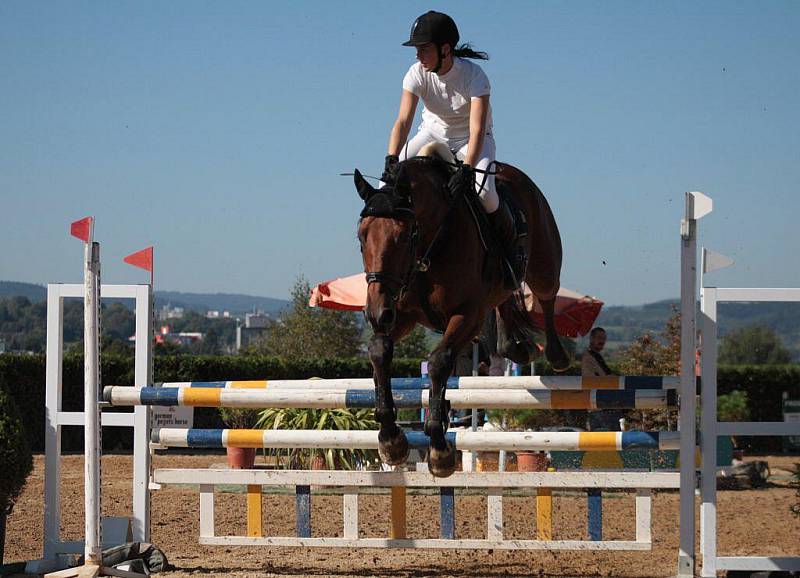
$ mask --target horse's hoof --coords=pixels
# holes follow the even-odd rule
[[[456,468],[456,451],[454,445],[447,439],[445,450],[438,450],[431,446],[428,453],[428,467],[431,474],[436,477],[445,478],[453,474]]]
[[[548,347],[546,349],[545,356],[555,371],[559,373],[566,371],[570,366],[570,358],[563,350],[554,352]]]
[[[402,429],[396,428],[397,431],[392,435],[387,436],[385,440],[379,432],[379,446],[378,450],[379,456],[383,463],[390,465],[401,465],[406,463],[410,450],[407,439]]]

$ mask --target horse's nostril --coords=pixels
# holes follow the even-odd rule
[[[377,326],[381,328],[390,328],[394,325],[396,312],[393,308],[383,308],[380,313],[377,320]]]

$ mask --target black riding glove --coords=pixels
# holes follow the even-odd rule
[[[456,198],[464,194],[471,189],[469,188],[474,186],[474,175],[473,168],[467,164],[461,164],[450,178],[448,184],[448,189],[452,198]]]
[[[399,163],[399,159],[398,155],[387,155],[385,158],[385,165],[384,170],[381,177],[381,181],[387,184],[394,184],[396,170]]]

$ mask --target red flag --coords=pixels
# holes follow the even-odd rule
[[[125,263],[144,269],[152,273],[153,271],[153,247],[151,246],[127,256],[123,259]]]
[[[93,217],[89,216],[71,223],[70,232],[71,235],[78,238],[87,243],[91,242],[93,230]]]

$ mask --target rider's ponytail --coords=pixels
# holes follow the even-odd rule
[[[488,60],[489,56],[486,52],[478,51],[474,50],[470,43],[465,43],[460,45],[453,50],[453,55],[458,57],[465,58],[484,60]]]

